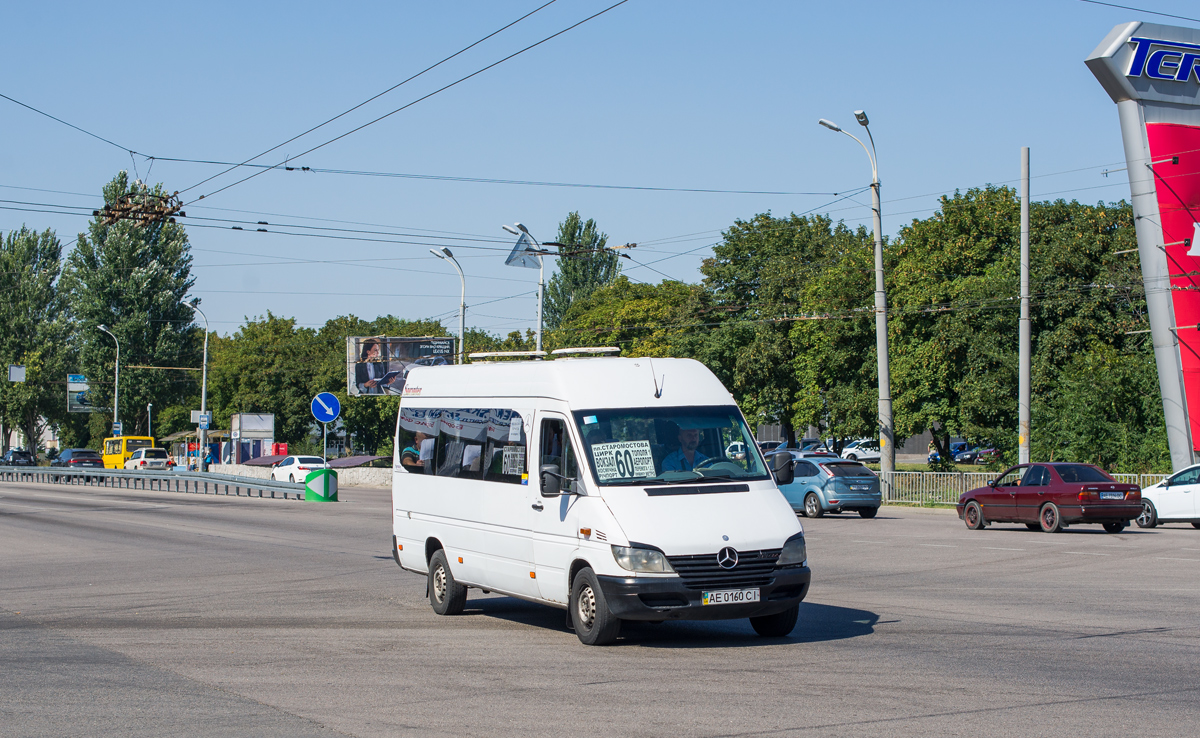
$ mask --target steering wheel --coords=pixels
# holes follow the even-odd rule
[[[718,469],[735,473],[745,471],[735,461],[724,455],[707,458],[693,466],[693,470],[698,471],[702,469]]]

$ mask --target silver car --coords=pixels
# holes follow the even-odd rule
[[[160,470],[168,468],[170,460],[166,449],[158,448],[143,448],[134,452],[124,463],[124,470],[148,470],[153,469]]]

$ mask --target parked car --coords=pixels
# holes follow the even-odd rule
[[[758,443],[760,450],[764,453],[775,450],[781,447],[786,447],[786,441],[778,440],[780,441],[759,441]]]
[[[325,468],[325,461],[321,457],[309,456],[288,456],[273,467],[271,477],[273,481],[304,482],[310,471]]]
[[[1001,454],[999,450],[994,448],[987,448],[980,450],[975,459],[974,463],[978,465],[987,465],[1001,461]]]
[[[954,457],[955,463],[974,463],[983,449],[977,446],[958,453]]]
[[[1024,523],[1028,529],[1054,533],[1072,524],[1101,524],[1108,533],[1118,533],[1143,512],[1141,493],[1137,485],[1118,482],[1094,465],[1056,462],[1018,465],[984,486],[962,493],[957,504],[957,513],[970,530],[980,530],[995,522]]]
[[[969,450],[969,444],[964,441],[962,442],[951,442],[949,449],[949,454],[951,458],[956,458],[958,454]],[[940,459],[940,454],[935,450],[929,452],[927,460],[930,464]]]
[[[72,448],[62,450],[56,458],[50,463],[50,467],[68,468],[72,469],[81,468],[104,468],[102,457],[98,452],[90,449]]]
[[[1142,490],[1142,513],[1136,519],[1137,525],[1142,528],[1153,528],[1162,523],[1189,523],[1196,528],[1200,528],[1200,504],[1197,500],[1200,495],[1200,465],[1193,465],[1158,483]]]
[[[878,440],[865,440],[853,442],[843,449],[841,457],[852,461],[869,462],[878,462],[882,459]]]
[[[122,467],[127,470],[138,470],[167,469],[174,466],[174,462],[169,458],[166,448],[141,448],[131,454]]]
[[[11,466],[35,466],[36,464],[30,452],[19,449],[9,449],[0,460],[0,465]]]
[[[874,518],[882,502],[878,475],[860,463],[842,459],[832,454],[808,454],[792,451],[783,451],[793,456],[793,479],[791,483],[778,486],[793,510],[807,517],[820,517],[827,512],[857,511],[864,518]],[[773,459],[768,458],[768,465],[773,465]]]
[[[746,457],[748,449],[744,442],[733,442],[726,447],[725,454],[728,458],[736,460],[744,460]]]

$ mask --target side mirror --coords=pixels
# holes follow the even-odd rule
[[[988,480],[986,484],[989,487],[993,487],[993,489],[996,485],[996,480],[992,479],[993,480]]]
[[[774,475],[777,485],[784,485],[791,484],[794,480],[794,468],[792,456],[789,452],[785,452],[774,455],[771,459],[771,469]]]
[[[542,465],[540,472],[540,494],[544,497],[556,497],[561,495],[561,478],[558,465],[552,464]]]

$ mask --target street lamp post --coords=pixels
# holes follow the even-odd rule
[[[442,246],[441,250],[430,249],[430,253],[444,261],[449,261],[454,266],[460,277],[461,285],[461,294],[459,316],[459,339],[458,362],[460,364],[464,363],[465,332],[465,277],[462,269],[450,250]]]
[[[538,252],[539,274],[537,316],[536,351],[542,351],[543,310],[544,296],[544,257]],[[539,252],[544,250],[542,246],[523,224],[517,222],[514,227],[506,225],[501,226],[504,230],[514,235],[527,235],[533,242]]]
[[[193,305],[193,309],[203,317],[205,324],[205,332],[202,367],[202,382],[201,415],[206,415],[207,363],[207,349],[209,333],[207,317],[197,306]],[[208,429],[202,426],[199,432],[198,467],[201,472],[206,471],[205,455],[207,448],[207,437]],[[201,426],[208,425],[202,421]]]
[[[152,428],[152,403],[147,403],[147,411],[148,417],[147,424],[147,436],[153,437]]]
[[[890,388],[890,377],[887,326],[887,309],[884,277],[880,188],[874,142],[869,129],[869,120],[863,110],[855,111],[856,120],[866,129],[871,144],[869,148],[858,138],[826,119],[819,119],[819,124],[833,131],[843,133],[858,142],[867,154],[870,161],[872,172],[872,207],[874,223],[875,261],[875,298],[878,384],[878,409],[880,432],[881,472],[895,472],[895,441]]]
[[[114,375],[113,422],[115,424],[119,422],[119,341],[106,325],[101,324],[97,328],[112,337],[116,345],[116,355]]]

